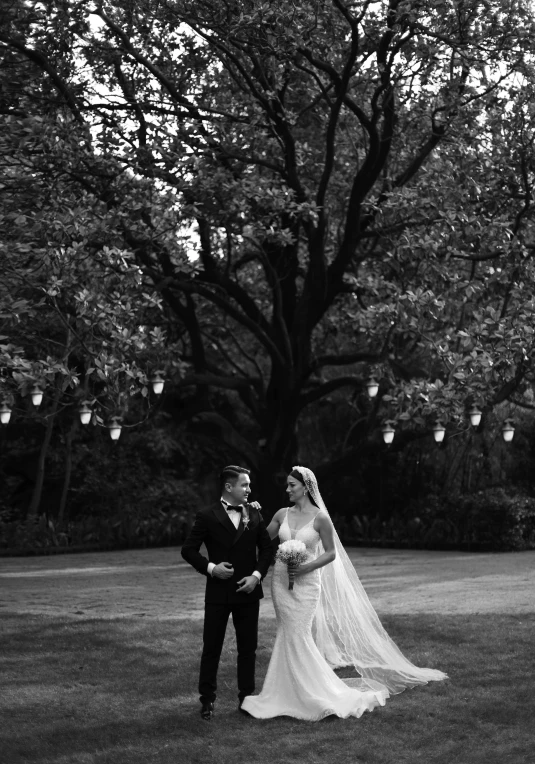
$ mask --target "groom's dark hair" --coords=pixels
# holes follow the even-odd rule
[[[240,474],[245,474],[250,475],[250,470],[236,465],[228,465],[221,471],[220,476],[220,490],[223,491],[226,483],[231,483],[233,486],[238,479]]]

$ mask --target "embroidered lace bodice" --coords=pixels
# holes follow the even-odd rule
[[[311,556],[316,557],[320,540],[320,535],[314,528],[314,521],[316,516],[303,526],[295,530],[290,527],[288,517],[288,509],[279,529],[279,537],[282,542],[292,539],[298,540],[303,542]]]

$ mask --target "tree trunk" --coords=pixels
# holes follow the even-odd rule
[[[269,522],[277,510],[287,505],[287,497],[285,493],[287,472],[280,464],[275,463],[266,453],[253,483],[253,492],[262,506],[262,513],[265,520]]]
[[[459,470],[464,464],[467,456],[472,446],[472,434],[470,433],[464,447],[458,447],[450,463],[445,481],[441,492],[443,496],[447,496],[454,497],[458,496],[462,489],[462,485],[459,484],[458,475]]]
[[[27,520],[31,520],[36,517],[40,505],[44,480],[46,459],[47,454],[53,431],[55,418],[57,411],[60,398],[62,393],[61,380],[56,380],[56,389],[51,409],[49,413],[46,427],[45,436],[40,451],[37,467],[36,479],[32,496],[27,515]]]
[[[66,447],[65,460],[64,477],[58,515],[58,524],[62,524],[64,521],[68,495],[72,472],[72,444],[76,425],[76,421],[74,419],[66,435]]]
[[[57,374],[55,380],[55,392],[51,409],[49,413],[46,427],[45,436],[41,448],[38,460],[36,479],[31,501],[27,515],[27,520],[31,520],[37,516],[38,510],[40,505],[44,480],[46,459],[53,431],[55,419],[57,412],[60,399],[63,392],[62,379],[61,375]],[[64,362],[67,362],[70,353],[71,333],[70,327],[68,327],[66,332]]]

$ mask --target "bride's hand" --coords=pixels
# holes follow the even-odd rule
[[[309,572],[308,570],[307,563],[300,565],[288,565],[288,572],[290,580],[293,581],[297,577],[301,576]]]

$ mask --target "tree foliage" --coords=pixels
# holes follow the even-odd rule
[[[467,404],[476,400],[489,408],[507,399],[530,406],[534,351],[533,320],[533,16],[529,3],[512,0],[393,0],[389,2],[220,0],[119,0],[96,2],[8,2],[0,35],[5,67],[21,96],[4,107],[4,118],[16,135],[21,124],[45,141],[40,125],[51,125],[41,173],[33,165],[28,174],[54,184],[58,201],[46,224],[84,228],[58,243],[70,273],[62,283],[70,295],[82,260],[98,283],[100,268],[117,276],[111,304],[136,307],[123,323],[132,332],[141,299],[162,306],[160,313],[180,363],[174,384],[192,391],[188,414],[220,434],[251,465],[269,477],[307,454],[307,445],[298,440],[298,425],[323,400],[343,392],[350,415],[329,460],[346,466],[383,417],[405,422],[408,436],[419,435],[438,414],[459,423]],[[38,235],[26,242],[19,216],[8,218],[16,245],[39,250]],[[372,408],[362,391],[370,371],[382,377],[380,396]],[[92,280],[86,290],[92,317],[101,299]],[[10,191],[13,215],[29,203]]]

